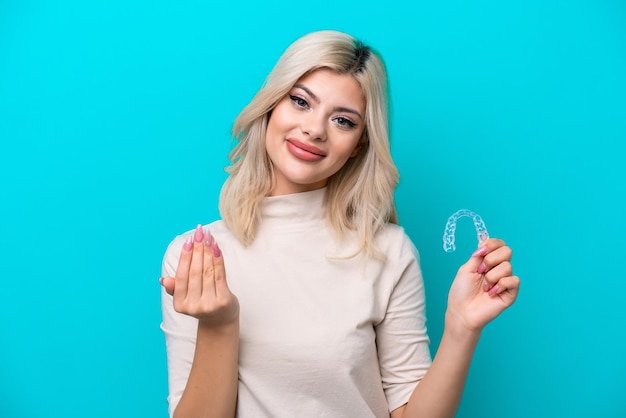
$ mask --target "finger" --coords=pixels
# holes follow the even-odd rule
[[[508,298],[507,302],[512,303],[516,298],[519,291],[520,281],[519,277],[515,276],[508,276],[500,279],[488,292],[489,296],[497,296],[495,295],[507,296]]]
[[[204,260],[202,280],[203,291],[203,295],[208,295],[208,297],[214,300],[216,293],[215,288],[214,275],[214,271],[213,250],[212,246],[214,242],[212,235],[208,232],[206,233],[204,244]]]
[[[484,250],[481,252],[485,254],[482,261],[479,265],[477,272],[481,274],[484,273],[492,267],[502,262],[506,261],[510,261],[512,256],[512,252],[511,248],[505,245],[503,245],[490,250],[492,251]],[[481,248],[474,253],[475,255]]]
[[[187,299],[196,301],[200,300],[202,292],[202,284],[204,257],[204,244],[203,240],[204,236],[202,225],[198,224],[196,228],[193,240],[193,253],[189,271],[189,278],[187,295]]]
[[[484,282],[483,288],[485,291],[489,290],[492,286],[499,282],[502,277],[512,276],[512,266],[510,262],[504,261],[495,266],[487,271],[484,275]]]
[[[220,248],[216,241],[214,244],[213,260],[215,273],[215,281],[216,291],[218,298],[222,297],[231,293],[227,283],[224,263],[224,259]]]
[[[505,245],[495,249],[486,255],[484,258],[485,263],[489,266],[494,266],[502,262],[506,261],[510,261],[512,258],[512,249]]]
[[[491,253],[501,247],[505,245],[504,241],[499,239],[493,238],[489,239],[481,242],[468,261],[461,267],[469,272],[477,272],[481,274],[486,271],[485,265],[482,265],[483,259],[486,255]]]
[[[175,279],[170,277],[163,277],[159,279],[160,284],[162,285],[165,290],[169,295],[173,295],[174,294],[175,284]]]
[[[497,249],[506,245],[504,241],[500,239],[494,238],[490,238],[480,243],[478,249],[471,256],[476,257],[484,256],[496,250]]]
[[[193,237],[189,236],[184,243],[183,246],[175,276],[174,299],[174,304],[175,308],[185,299],[187,294],[189,271],[192,257]]]

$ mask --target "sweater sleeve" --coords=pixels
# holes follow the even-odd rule
[[[395,280],[384,319],[376,326],[377,347],[382,381],[390,412],[407,403],[413,391],[431,365],[431,359],[426,324],[424,287],[417,250],[404,232],[402,242],[397,254],[390,254],[388,268],[395,270]]]
[[[197,331],[197,319],[177,312],[173,308],[173,297],[162,289],[161,303],[162,309],[162,321],[161,328],[165,335],[168,372],[168,387],[169,391],[168,400],[169,406],[168,410],[171,417],[184,391],[190,372],[194,356]],[[172,241],[165,254],[162,265],[162,277],[174,277],[177,267],[185,236],[179,236]]]

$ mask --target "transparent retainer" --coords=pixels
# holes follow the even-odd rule
[[[488,239],[489,235],[484,222],[478,214],[470,210],[462,209],[456,212],[449,217],[446,224],[443,237],[443,247],[445,252],[452,252],[456,250],[455,241],[455,233],[458,220],[463,217],[469,217],[473,221],[479,243]]]

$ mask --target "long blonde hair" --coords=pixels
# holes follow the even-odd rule
[[[391,157],[389,144],[387,82],[385,67],[379,55],[349,35],[335,31],[318,31],[304,36],[292,43],[281,56],[262,87],[235,120],[232,132],[237,144],[228,156],[232,164],[226,169],[230,174],[223,186],[220,198],[220,212],[223,219],[231,230],[244,245],[248,245],[254,241],[258,225],[261,219],[260,204],[263,198],[269,195],[273,184],[273,169],[265,148],[265,135],[270,112],[276,105],[302,77],[320,68],[327,68],[342,74],[351,74],[360,85],[366,102],[365,125],[360,143],[361,148],[356,156],[352,158],[334,175],[328,179],[326,194],[326,216],[334,230],[342,237],[349,231],[356,231],[360,240],[359,249],[379,258],[383,257],[374,246],[374,236],[387,223],[398,223],[393,194],[398,181],[398,171]]]

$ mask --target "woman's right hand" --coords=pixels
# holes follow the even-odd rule
[[[201,225],[198,225],[193,236],[189,237],[184,243],[175,277],[160,278],[161,284],[169,294],[173,296],[174,309],[178,312],[195,317],[206,326],[213,327],[227,326],[239,321],[239,303],[237,297],[232,293],[227,285],[223,257],[217,243],[209,232],[205,234]]]

